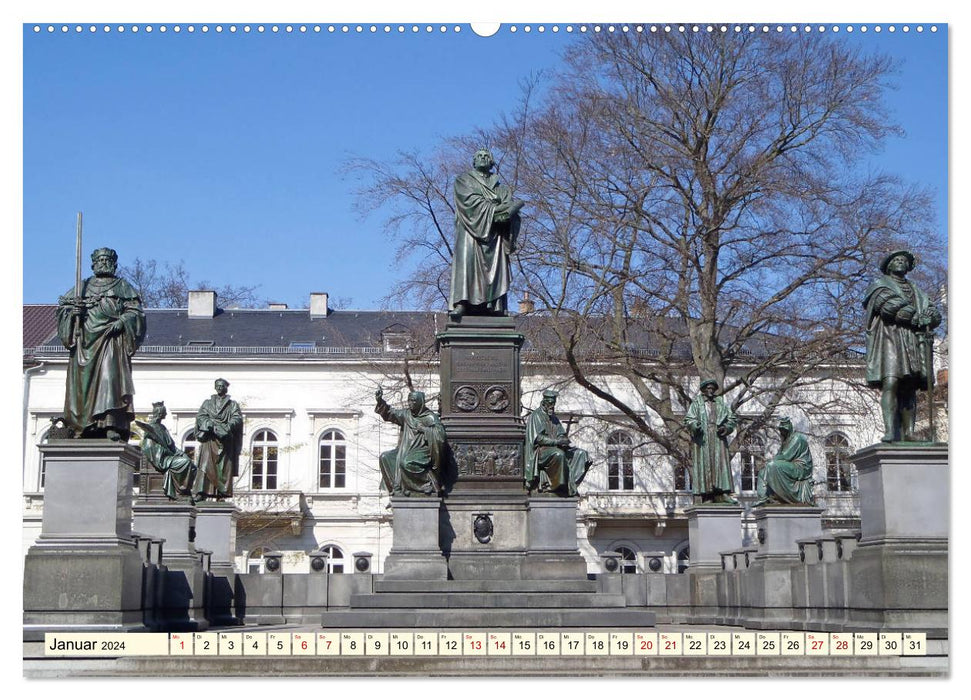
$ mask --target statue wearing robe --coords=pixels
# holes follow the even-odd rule
[[[154,411],[148,422],[136,421],[136,425],[142,430],[143,435],[140,445],[143,455],[156,471],[164,475],[162,490],[170,500],[176,500],[179,495],[191,495],[191,490],[196,474],[197,468],[191,457],[178,447],[162,421],[166,415],[164,404],[156,404]]]
[[[397,496],[424,495],[437,495],[441,490],[441,478],[442,456],[446,439],[444,426],[436,413],[426,407],[424,393],[414,391],[409,394],[409,407],[404,409],[393,409],[383,398],[380,388],[376,393],[375,412],[384,420],[395,424],[401,427],[397,448],[380,454],[379,463],[384,483],[390,494]]]
[[[470,313],[505,313],[507,306],[506,297],[510,283],[510,254],[514,252],[520,226],[519,211],[524,203],[514,198],[510,189],[499,182],[498,176],[491,172],[495,162],[488,150],[479,150],[472,159],[475,168],[456,178],[454,189],[455,215],[455,237],[450,294],[450,306],[457,314]]]
[[[813,491],[813,463],[807,437],[803,434],[793,430],[791,422],[784,420],[780,425],[782,444],[778,453],[763,467],[758,476],[757,488],[759,499],[754,505],[773,503],[805,505],[815,505],[815,497]]]
[[[57,328],[59,339],[70,352],[67,373],[64,413],[64,420],[76,438],[108,438],[124,442],[128,440],[134,413],[132,401],[135,392],[132,379],[131,358],[145,337],[146,325],[138,294],[128,282],[114,274],[117,267],[117,254],[111,249],[100,249],[91,254],[96,275],[83,281],[78,300],[72,290],[60,298],[57,313]]]
[[[243,419],[240,406],[225,393],[230,383],[218,379],[215,384],[216,392],[202,404],[196,417],[195,437],[198,442],[196,452],[198,468],[193,490],[196,500],[203,500],[207,497],[222,499],[232,496],[233,477],[237,469],[243,436]]]
[[[572,446],[562,424],[555,413],[556,392],[546,390],[540,406],[531,413],[526,423],[525,464],[525,482],[528,489],[556,493],[565,496],[575,496],[579,485],[589,469],[591,463],[587,451]]]
[[[728,438],[736,426],[736,417],[722,396],[715,396],[718,386],[712,379],[702,383],[700,394],[693,399],[683,420],[691,433],[691,459],[692,491],[700,500],[736,504],[729,496],[735,489],[731,471]]]

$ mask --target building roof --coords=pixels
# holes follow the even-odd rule
[[[56,313],[57,305],[53,304],[40,305],[28,304],[23,305],[23,347],[28,350],[43,344],[54,336],[56,332]]]

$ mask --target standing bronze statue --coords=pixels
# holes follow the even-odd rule
[[[111,248],[99,248],[91,254],[93,277],[80,281],[80,259],[75,289],[59,298],[57,313],[57,327],[59,339],[70,352],[65,399],[64,420],[76,438],[105,438],[122,442],[128,442],[134,413],[132,401],[134,393],[131,359],[145,337],[146,323],[138,294],[128,282],[116,276],[118,256]]]
[[[524,203],[514,198],[511,190],[499,182],[498,176],[491,171],[496,164],[489,150],[481,149],[473,156],[473,169],[456,178],[454,190],[456,233],[454,248],[450,295],[450,307],[456,315],[471,314],[504,314],[507,309],[507,294],[510,283],[510,256],[515,250],[521,222],[519,212]]]
[[[782,417],[778,425],[781,440],[780,451],[759,472],[757,485],[758,499],[753,505],[758,506],[773,504],[815,505],[815,497],[813,491],[813,463],[807,437],[794,429],[791,420],[787,417]]]
[[[729,436],[735,430],[737,418],[722,396],[717,396],[718,384],[714,379],[707,379],[701,382],[699,395],[693,399],[683,420],[691,433],[692,489],[697,501],[738,505],[731,495],[734,491],[734,483],[731,470],[728,444]]]
[[[543,391],[541,406],[531,412],[526,424],[525,463],[525,481],[527,489],[554,493],[564,496],[576,496],[578,487],[591,465],[588,453],[581,449],[572,447],[565,429],[555,413],[557,392],[549,389]]]
[[[895,250],[885,257],[880,266],[882,274],[867,288],[863,301],[867,315],[866,338],[866,378],[869,386],[881,389],[881,407],[885,431],[882,442],[915,441],[917,391],[921,389],[933,390],[933,329],[940,325],[942,318],[940,311],[929,301],[928,296],[906,279],[906,274],[914,268],[914,255],[907,250]]]
[[[397,448],[380,454],[379,463],[384,483],[390,494],[395,496],[434,495],[440,493],[442,486],[441,474],[442,456],[446,439],[444,426],[436,413],[426,407],[424,392],[410,391],[408,398],[408,409],[394,409],[383,399],[383,390],[379,388],[375,393],[376,402],[375,411],[385,421],[394,423],[401,428]]]
[[[162,422],[167,415],[167,411],[164,402],[154,402],[153,411],[147,422],[135,421],[136,425],[142,430],[143,434],[140,445],[143,455],[156,471],[164,475],[162,490],[170,500],[176,500],[179,495],[190,496],[190,501],[195,502],[191,497],[197,470],[196,465],[188,455],[177,446],[169,431]]]
[[[209,498],[223,499],[232,496],[233,478],[236,473],[243,440],[243,417],[238,403],[230,398],[227,393],[229,382],[221,378],[214,381],[215,393],[202,404],[196,417],[195,437],[198,443],[196,451],[198,468],[193,491],[195,500],[200,501]]]

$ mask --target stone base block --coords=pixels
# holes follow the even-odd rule
[[[532,580],[546,580],[561,579],[566,580],[585,579],[587,567],[585,559],[577,552],[564,552],[559,554],[547,552],[528,552],[523,563],[522,578]]]
[[[754,512],[757,527],[758,549],[754,556],[755,560],[766,559],[785,559],[798,560],[799,554],[798,541],[822,536],[822,508],[811,506],[790,506],[774,505],[756,508]]]
[[[476,496],[452,495],[446,499],[442,514],[441,529],[442,550],[447,556],[450,576],[455,579],[480,578],[496,579],[522,578],[522,568],[528,542],[528,524],[527,501],[525,494],[484,493]]]
[[[189,556],[171,557],[165,554],[165,564],[164,581],[162,585],[162,601],[157,612],[159,624],[163,631],[206,631],[210,623],[206,614],[206,591],[208,587],[208,575],[202,568],[198,556]]]
[[[524,564],[526,556],[524,552],[515,553],[507,552],[465,552],[457,553],[453,552],[448,560],[448,571],[450,578],[457,580],[506,579],[522,579]]]
[[[741,507],[728,505],[712,505],[704,504],[685,507],[685,513],[688,519],[690,556],[689,571],[714,570],[721,570],[722,566],[720,553],[739,549],[742,545]]]
[[[384,578],[390,580],[397,579],[420,580],[447,580],[449,568],[445,558],[438,550],[424,553],[418,552],[410,552],[396,553],[393,549],[385,560],[384,567]]]
[[[25,640],[43,639],[44,632],[113,632],[146,631],[142,598],[144,566],[134,543],[90,548],[31,547],[24,561],[24,592],[23,631]]]

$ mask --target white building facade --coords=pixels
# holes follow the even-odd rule
[[[218,310],[213,292],[190,298],[189,309],[147,311],[149,333],[133,362],[136,413],[148,416],[154,401],[165,401],[169,415],[165,422],[177,443],[192,452],[195,415],[201,403],[212,394],[216,377],[230,381],[229,395],[240,404],[244,417],[244,448],[234,486],[234,502],[240,509],[236,562],[238,571],[259,570],[264,551],[282,551],[284,572],[309,572],[309,552],[328,551],[331,571],[349,570],[354,553],[371,552],[374,572],[380,573],[392,543],[390,499],[381,484],[377,455],[396,446],[398,429],[374,414],[374,391],[380,386],[393,406],[403,406],[407,391],[402,380],[409,339],[420,325],[424,332],[444,329],[445,315],[418,312],[328,311],[325,295],[313,295],[309,309]],[[523,360],[523,407],[536,408],[541,390],[552,385],[561,391],[557,412],[572,417],[570,439],[589,452],[595,463],[579,488],[578,538],[590,572],[601,572],[600,553],[621,552],[626,571],[679,572],[690,559],[685,509],[692,501],[687,465],[673,463],[633,429],[625,428],[617,411],[570,382],[558,367],[531,361],[527,352]],[[823,520],[833,531],[858,528],[859,503],[849,455],[879,438],[876,421],[859,417],[879,414],[875,400],[868,406],[842,415],[829,410],[791,415],[797,428],[809,433],[815,465],[817,502],[826,509]],[[35,347],[25,348],[24,392],[23,527],[24,552],[39,535],[43,507],[44,473],[37,445],[46,439],[51,418],[61,415],[68,355],[52,335]],[[735,451],[733,465],[739,499],[746,507],[746,544],[750,544],[755,530],[747,508],[754,501],[757,469],[778,448],[778,437],[766,434]],[[427,360],[409,365],[412,385],[434,399],[438,391],[438,365]],[[834,379],[813,385],[820,398],[806,404],[824,406],[828,395],[843,390]],[[628,391],[620,380],[609,383],[614,392]]]

